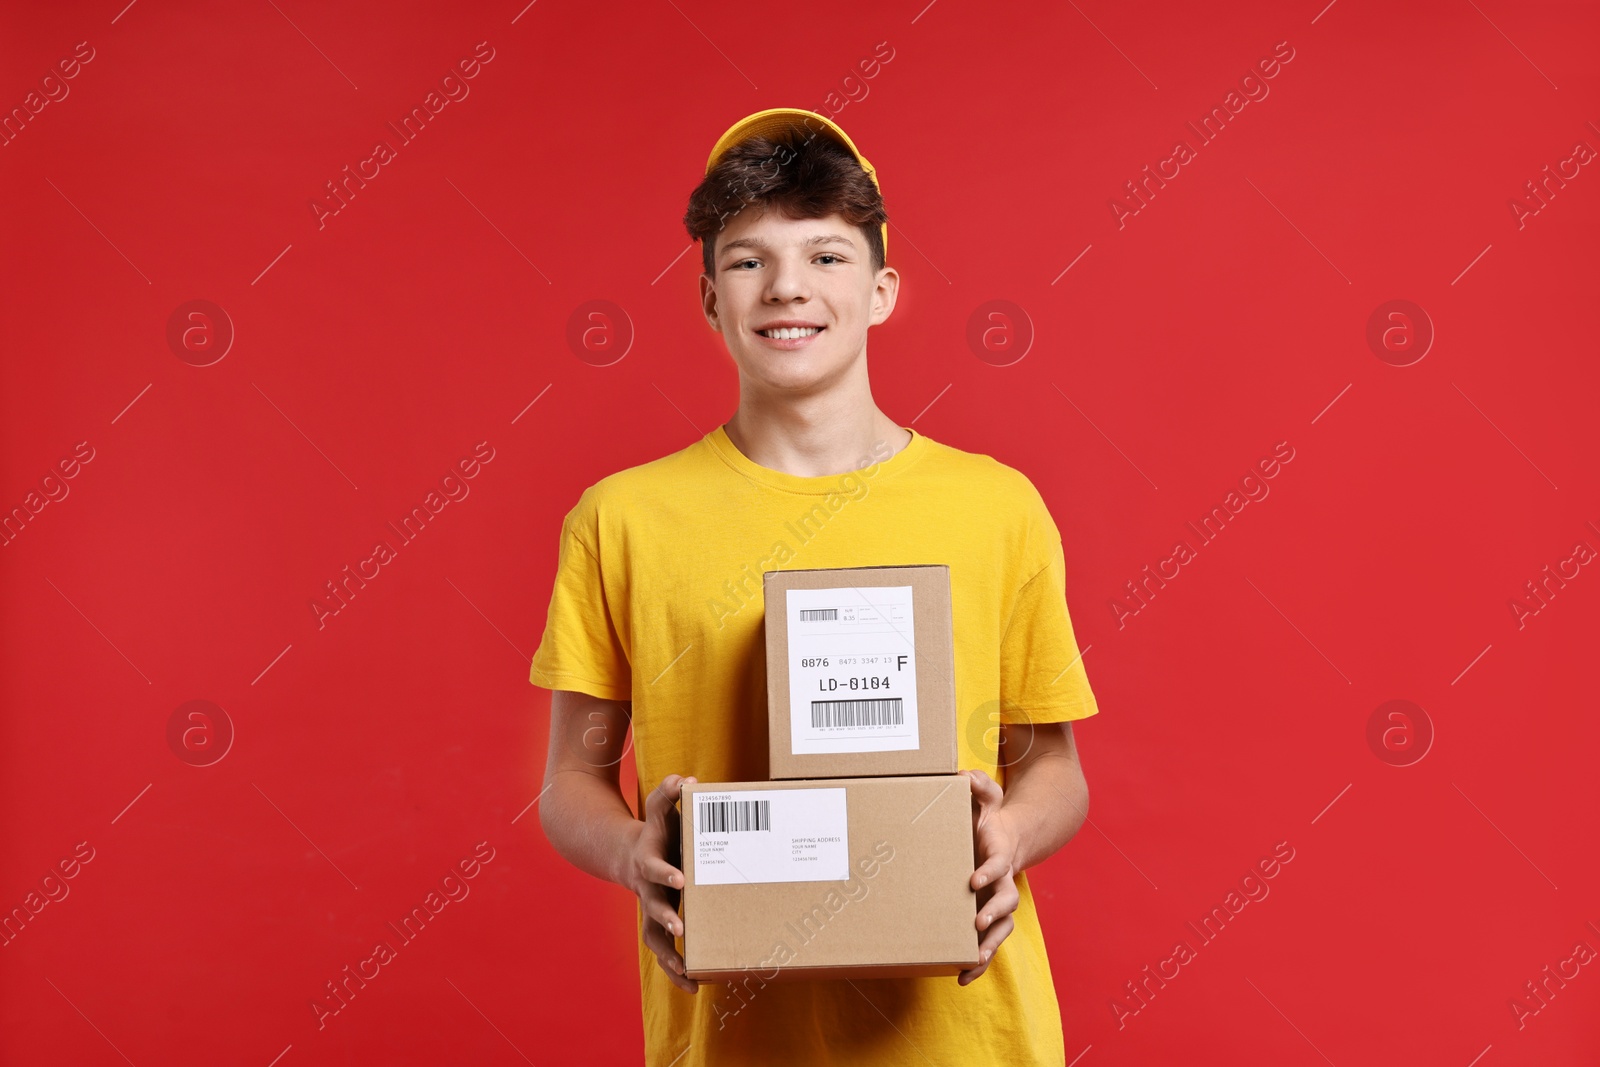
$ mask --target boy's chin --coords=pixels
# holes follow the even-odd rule
[[[773,386],[801,386],[822,381],[827,377],[831,364],[812,353],[789,353],[764,351],[749,354],[741,365],[745,376]]]
[[[820,387],[820,383],[810,379],[797,380],[793,379],[781,379],[777,380],[767,377],[758,378],[755,387],[770,397],[792,398],[809,395]]]

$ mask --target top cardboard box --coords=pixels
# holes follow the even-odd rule
[[[955,773],[957,765],[954,653],[949,568],[941,564],[768,571],[764,575],[769,737],[769,776],[772,780]]]

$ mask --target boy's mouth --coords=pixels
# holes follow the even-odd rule
[[[780,327],[756,331],[759,335],[776,340],[794,340],[814,336],[822,331],[824,327]]]

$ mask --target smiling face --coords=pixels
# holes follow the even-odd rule
[[[712,328],[722,333],[729,352],[740,370],[741,388],[783,393],[807,393],[829,388],[854,370],[863,371],[868,327],[886,321],[894,306],[900,276],[891,266],[875,270],[864,233],[837,214],[815,219],[793,219],[777,211],[749,207],[735,216],[715,238],[714,274],[700,276],[703,310]]]

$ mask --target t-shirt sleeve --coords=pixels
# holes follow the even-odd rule
[[[1075,637],[1066,602],[1064,553],[1058,532],[1046,511],[1034,531],[1047,560],[1025,577],[1001,641],[1000,685],[1001,699],[1000,722],[1051,722],[1080,719],[1096,714],[1098,709]]]
[[[543,688],[576,691],[611,700],[631,700],[631,668],[614,623],[597,547],[598,518],[595,494],[592,486],[563,521],[557,567],[544,634],[530,664],[530,682]]]

